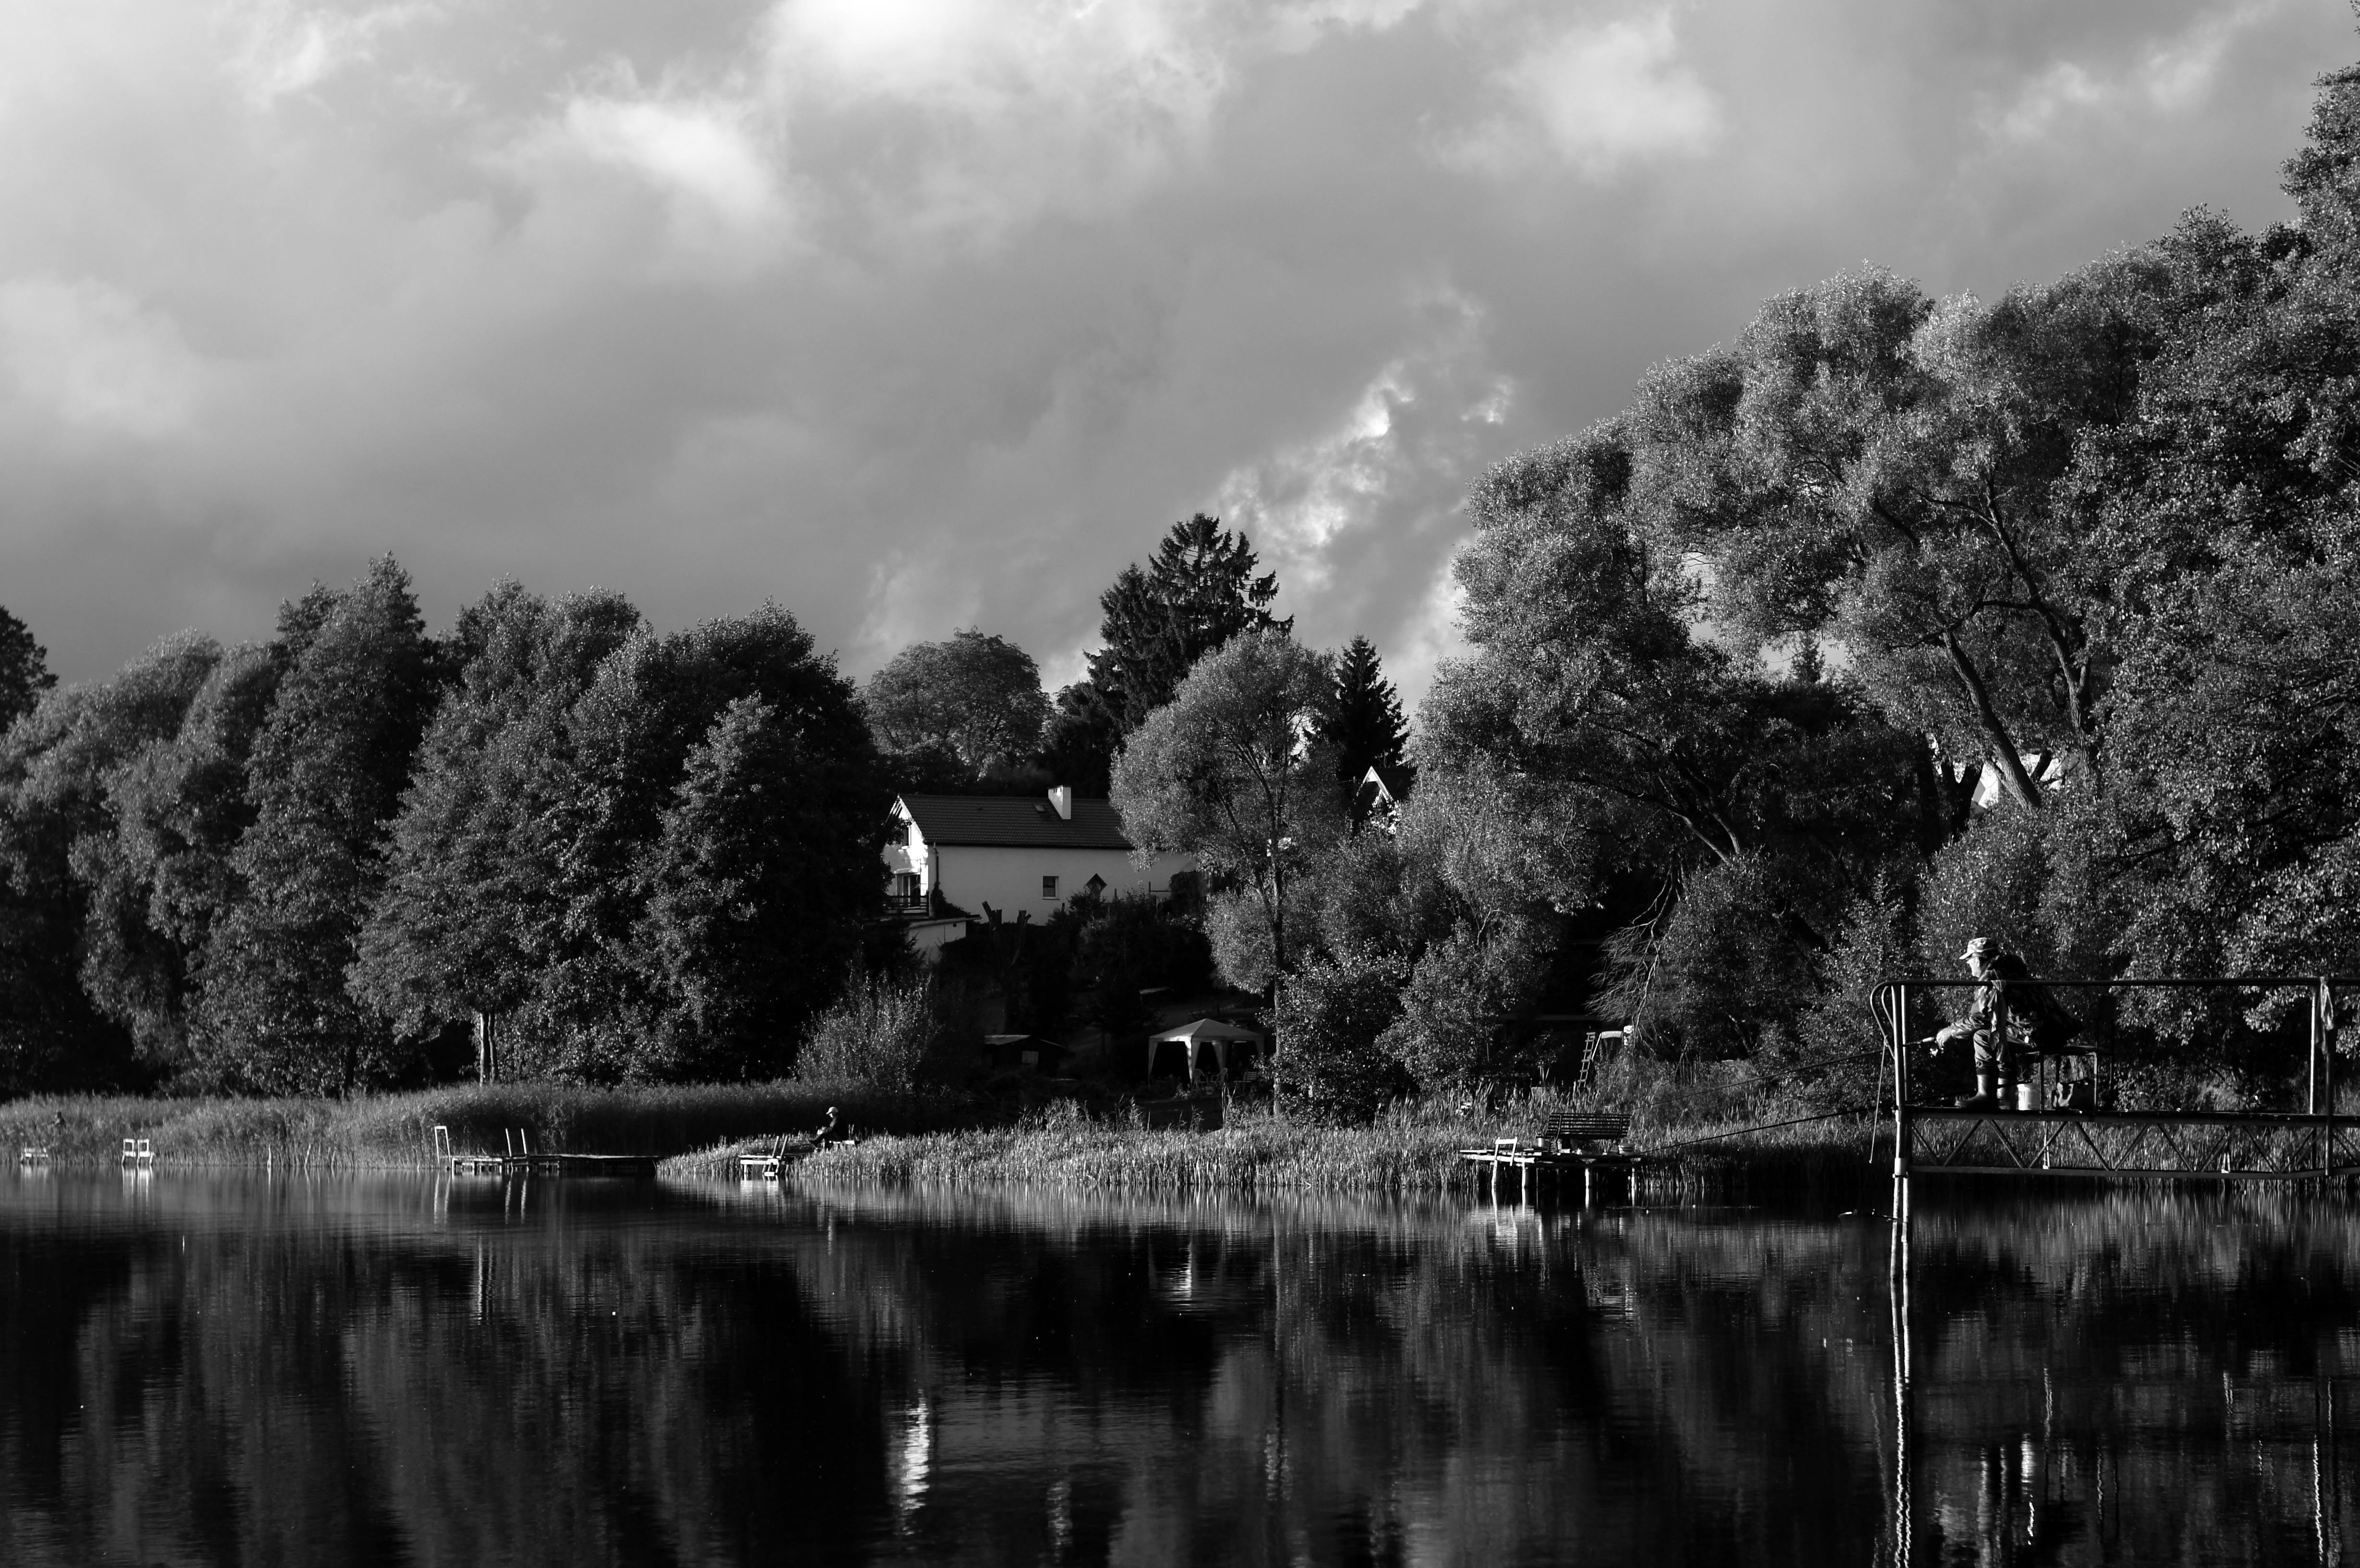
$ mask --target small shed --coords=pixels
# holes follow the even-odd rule
[[[994,1034],[984,1037],[983,1063],[992,1070],[1028,1070],[1053,1075],[1062,1067],[1069,1052],[1067,1048],[1057,1042],[1033,1034]]]
[[[1149,1076],[1155,1076],[1158,1065],[1165,1057],[1168,1047],[1176,1046],[1181,1053],[1185,1075],[1193,1082],[1206,1064],[1217,1074],[1227,1077],[1232,1052],[1250,1058],[1259,1053],[1262,1040],[1260,1032],[1215,1018],[1204,1018],[1152,1035],[1149,1040]]]

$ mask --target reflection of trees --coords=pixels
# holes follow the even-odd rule
[[[0,1190],[0,1561],[721,1563],[898,1557],[963,1563],[1869,1561],[1880,1551],[1894,1478],[1883,1228],[1708,1211],[1471,1211],[1452,1207],[675,1189],[661,1193],[461,1186],[440,1213],[423,1186],[169,1180],[142,1186],[135,1221],[60,1232],[21,1185]],[[2309,1378],[2341,1369],[2335,1335],[2354,1322],[2355,1217],[2307,1202],[2191,1204],[2125,1196],[2005,1209],[1921,1204],[1916,1237],[1916,1541],[1925,1560],[2264,1560],[2310,1526]]]
[[[1612,1562],[1750,1557],[1804,1561],[1867,1551],[1880,1528],[1879,1422],[1886,1395],[1881,1292],[1861,1299],[1860,1280],[1882,1281],[1883,1233],[1855,1226],[1765,1225],[1756,1217],[1505,1215],[1339,1203],[1260,1207],[1154,1201],[861,1194],[824,1199],[835,1246],[797,1255],[828,1275],[827,1296],[880,1330],[869,1351],[911,1343],[914,1319],[939,1396],[927,1525],[957,1533],[928,1543],[964,1561],[1032,1560],[1057,1547],[1065,1514],[1088,1515],[1122,1562],[1382,1560],[1447,1545],[1448,1558]]]
[[[15,1563],[112,1561],[549,1563],[774,1561],[803,1552],[845,1556],[884,1502],[881,1419],[869,1370],[847,1363],[781,1258],[695,1246],[652,1227],[502,1225],[499,1210],[443,1227],[386,1222],[381,1196],[346,1187],[343,1212],[264,1228],[228,1227],[193,1182],[149,1228],[112,1230],[67,1247],[12,1225],[5,1256],[21,1266],[0,1300],[11,1411],[0,1442],[0,1560]]]
[[[2360,1324],[2360,1214],[2336,1200],[2289,1192],[2143,1193],[2116,1191],[2101,1195],[1920,1210],[1913,1234],[1918,1487],[1925,1550],[1977,1552],[1985,1561],[2266,1562],[2313,1556],[2350,1528],[2336,1424],[2349,1424]]]

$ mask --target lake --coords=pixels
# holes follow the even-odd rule
[[[1883,1214],[1795,1211],[809,1192],[756,1185],[60,1171],[0,1176],[0,1563],[2303,1563],[2340,1561],[2360,1479],[2360,1210],[2343,1199],[2204,1190],[1977,1198],[1920,1183],[1908,1226],[1906,1312],[1889,1289],[1896,1229]]]

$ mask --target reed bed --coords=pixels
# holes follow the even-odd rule
[[[1098,1190],[1417,1193],[1471,1188],[1480,1178],[1458,1159],[1459,1149],[1501,1136],[1533,1136],[1558,1102],[1539,1094],[1497,1113],[1430,1100],[1396,1106],[1369,1127],[1330,1127],[1290,1122],[1262,1107],[1211,1107],[1211,1127],[1151,1127],[1137,1114],[1094,1117],[1069,1102],[1030,1110],[1012,1124],[874,1137],[803,1156],[790,1170],[806,1184],[855,1188],[987,1188],[1006,1186]],[[1763,1130],[1729,1117],[1689,1123],[1654,1117],[1635,1120],[1629,1148],[1679,1144],[1643,1186],[1646,1193],[1724,1197],[1825,1190],[1847,1194],[1872,1167],[1865,1118],[1850,1117]],[[759,1140],[729,1140],[662,1162],[663,1174],[684,1177],[734,1177],[739,1154],[769,1151]],[[1889,1136],[1879,1147],[1889,1162]]]
[[[1092,1105],[1063,1099],[1020,1108],[974,1097],[902,1095],[794,1083],[585,1089],[541,1083],[463,1086],[349,1100],[47,1096],[0,1104],[0,1159],[41,1148],[60,1165],[114,1163],[124,1138],[150,1138],[160,1166],[300,1169],[427,1169],[432,1127],[445,1125],[458,1151],[501,1150],[519,1134],[537,1151],[655,1155],[672,1177],[735,1177],[739,1154],[770,1149],[783,1136],[795,1151],[833,1104],[865,1131],[861,1140],[797,1160],[794,1179],[832,1186],[893,1189],[1015,1187],[1152,1191],[1281,1191],[1320,1193],[1414,1193],[1470,1189],[1477,1178],[1457,1151],[1503,1135],[1532,1136],[1566,1100],[1543,1091],[1493,1109],[1435,1099],[1396,1105],[1369,1127],[1328,1127],[1290,1121],[1263,1105],[1202,1100],[1144,1107],[1109,1098]],[[1871,1166],[1865,1119],[1854,1116],[1763,1130],[1734,1113],[1685,1120],[1650,1105],[1635,1115],[1629,1148],[1666,1153],[1644,1190],[1686,1196],[1782,1192],[1855,1180]]]
[[[443,1124],[460,1151],[501,1151],[510,1135],[523,1135],[536,1151],[661,1155],[721,1141],[809,1132],[836,1104],[856,1123],[912,1128],[938,1126],[966,1111],[958,1102],[922,1095],[883,1096],[869,1092],[798,1083],[590,1088],[522,1083],[454,1087],[346,1100],[38,1096],[0,1105],[0,1155],[14,1160],[23,1149],[40,1149],[60,1164],[114,1163],[126,1137],[150,1138],[159,1165],[377,1169],[428,1168],[432,1127]]]

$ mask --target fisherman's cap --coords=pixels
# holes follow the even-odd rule
[[[1961,961],[1976,958],[1989,959],[1996,949],[1996,944],[1990,937],[1977,936],[1970,940],[1965,950],[1959,955]]]

